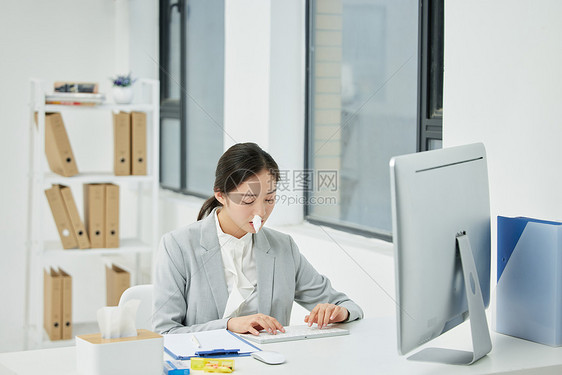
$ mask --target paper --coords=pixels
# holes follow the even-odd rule
[[[261,350],[245,340],[240,338],[236,335],[225,329],[218,330],[214,330],[191,333],[168,334],[164,335],[164,343],[165,351],[175,359],[187,359],[196,356],[195,352],[204,351],[208,351],[216,349],[239,349],[239,356],[248,356],[253,352]],[[199,348],[192,339],[194,335],[200,344]]]
[[[137,336],[136,326],[135,322],[137,310],[140,304],[140,300],[133,299],[120,306],[109,306],[98,309],[97,314],[97,318],[102,337],[105,339],[127,337]]]
[[[260,216],[259,215],[255,215],[252,221],[252,224],[256,233],[260,230],[262,224],[262,220]]]

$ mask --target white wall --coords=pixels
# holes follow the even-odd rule
[[[0,167],[2,179],[2,192],[0,196],[2,210],[0,230],[1,234],[0,290],[2,305],[0,312],[0,351],[17,350],[22,344],[25,273],[25,248],[27,196],[29,113],[27,108],[29,77],[43,78],[51,82],[55,80],[89,80],[99,82],[103,89],[109,86],[108,77],[115,73],[114,22],[115,6],[112,0],[88,2],[78,2],[70,0],[59,0],[47,2],[26,0],[5,2],[0,13],[0,34],[2,49],[0,64],[2,87],[0,91],[0,121],[2,132],[0,139],[3,162]],[[69,132],[70,140],[76,144],[76,149],[87,146],[79,134]],[[101,153],[109,144],[100,142]],[[87,157],[77,160],[89,164]],[[98,139],[94,137],[87,140],[94,143]]]
[[[1,218],[0,233],[0,300],[2,304],[0,311],[0,351],[22,350],[24,322],[25,251],[28,173],[29,101],[29,77],[45,79],[47,90],[57,80],[93,81],[100,83],[100,91],[108,93],[110,85],[109,77],[118,73],[125,73],[132,69],[146,77],[157,78],[158,1],[148,0],[105,0],[89,1],[55,0],[47,2],[23,0],[3,2],[0,14],[0,43],[2,50],[0,69],[2,84],[0,91],[0,124],[2,132],[0,143],[2,190],[0,196]],[[80,170],[112,170],[112,142],[110,126],[97,126],[110,122],[110,114],[94,113],[86,118],[73,114],[63,115],[66,123],[80,122],[80,126],[67,128],[77,161]],[[129,3],[133,4],[134,17],[129,21]],[[49,221],[46,226],[55,237],[54,225]],[[156,63],[147,56],[156,56]],[[129,35],[129,29],[138,31]],[[150,21],[143,26],[146,17]],[[83,129],[95,129],[85,133]],[[136,47],[129,48],[134,42]]]
[[[267,1],[244,0],[244,1],[225,1],[225,83],[224,106],[224,146],[225,150],[235,143],[246,142],[255,142],[272,155],[277,162],[280,169],[289,171],[302,170],[304,165],[305,45],[305,0]],[[294,224],[303,221],[302,205],[288,204],[290,197],[284,197],[270,218],[272,224]],[[290,199],[294,201],[302,198],[302,192],[286,192],[278,191],[278,195],[291,195]]]
[[[557,1],[462,1],[446,3],[444,126],[444,141],[446,146],[483,140],[488,149],[493,214],[534,216],[549,219],[560,219],[560,203],[553,199],[561,189],[562,179],[557,172],[562,152],[558,146],[562,131],[560,111],[562,51],[560,51],[562,28],[556,18],[562,7]],[[57,79],[91,79],[108,86],[107,77],[126,66],[145,75],[157,76],[157,14],[157,2],[150,0],[81,2],[58,0],[46,3],[29,0],[9,3],[0,14],[0,32],[3,51],[0,67],[3,83],[0,93],[1,154],[4,161],[0,166],[2,175],[1,224],[0,300],[10,302],[0,309],[0,351],[21,349],[23,320],[24,251],[27,165],[27,81],[30,76]],[[304,0],[260,3],[246,0],[242,2],[227,2],[227,50],[225,72],[225,126],[237,135],[236,141],[256,140],[275,156],[282,169],[302,168],[304,133]],[[367,316],[387,316],[394,313],[394,284],[391,248],[389,244],[310,225],[283,225],[300,223],[296,206],[268,224],[293,236],[305,256],[340,289],[346,292],[364,308]],[[200,207],[201,200],[164,192],[161,201],[162,232],[191,223]],[[86,151],[85,165],[108,165],[112,158],[88,151],[88,144],[76,133],[70,137]],[[116,16],[129,13],[129,28],[136,31],[115,41],[116,28],[123,29]],[[128,39],[131,46],[126,54],[114,44]],[[245,25],[254,32],[251,36],[233,29]],[[243,53],[257,55],[252,69]],[[59,17],[63,8],[65,23],[50,21]],[[294,319],[302,319],[303,310],[295,309]],[[111,155],[111,144],[104,144],[105,151]]]
[[[493,270],[495,266],[496,216],[527,216],[550,220],[562,220],[562,202],[559,198],[562,187],[562,175],[559,171],[562,160],[562,68],[562,25],[560,18],[562,3],[556,0],[524,1],[499,0],[495,1],[475,0],[447,1],[445,5],[444,145],[449,146],[480,141],[487,147],[490,188],[493,235]]]

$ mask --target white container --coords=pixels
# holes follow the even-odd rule
[[[76,336],[77,369],[79,374],[86,375],[122,375],[126,374],[147,375],[161,375],[163,370],[163,337],[151,331],[140,329],[137,336],[133,337],[110,339],[102,339],[100,334],[95,334]]]

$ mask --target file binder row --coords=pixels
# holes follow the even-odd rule
[[[135,175],[147,175],[147,160],[146,112],[120,112],[113,115],[114,129],[114,174],[118,176]],[[45,114],[45,151],[49,167],[54,173],[67,177],[71,177],[79,173],[77,165],[63,120],[61,113],[57,112],[50,112]],[[35,120],[37,125],[37,113],[35,113]]]
[[[56,270],[52,268],[44,270],[44,327],[51,341],[52,340],[67,340],[72,338],[72,277],[62,269]]]
[[[69,187],[62,185],[52,185],[51,189],[44,190],[52,212],[59,235],[64,249],[69,249],[78,247],[82,249],[90,248],[90,242],[84,224],[80,218],[72,193]]]
[[[78,169],[70,143],[61,114],[57,112],[45,113],[45,151],[49,167],[53,172],[66,177],[70,177],[78,174]],[[37,125],[37,113],[35,113],[35,120]]]
[[[114,174],[119,176],[134,175],[147,175],[146,156],[147,152],[146,147],[146,114],[142,112],[131,112],[130,114],[125,112],[120,112],[113,115],[114,129]]]
[[[56,269],[51,267],[44,270],[44,327],[50,340],[65,340],[72,339],[72,278],[69,274],[59,267]],[[107,306],[117,306],[123,292],[130,287],[130,273],[117,265],[113,264],[110,266],[106,266],[106,300]]]
[[[119,186],[112,184],[84,184],[84,210],[86,227],[90,237],[91,244],[93,248],[119,248]]]
[[[130,273],[124,269],[112,263],[111,266],[106,266],[106,306],[117,306],[122,295],[124,291],[130,287]]]
[[[54,185],[45,192],[64,249],[70,249],[78,247],[82,249],[95,248],[116,248],[120,246],[119,235],[119,186],[112,184],[84,184],[84,204],[85,222],[81,221],[70,187],[62,185]]]

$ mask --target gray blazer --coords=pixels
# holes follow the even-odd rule
[[[228,297],[221,253],[213,215],[209,215],[204,219],[166,234],[162,238],[157,256],[154,280],[153,309],[153,326],[158,333],[179,333],[226,328],[228,319],[222,319]],[[274,317],[284,326],[289,324],[293,300],[310,311],[319,303],[331,303],[345,307],[349,312],[348,322],[364,317],[361,308],[345,295],[333,289],[328,279],[318,273],[299,251],[297,246],[290,236],[265,227],[253,237],[257,273],[258,312]]]

